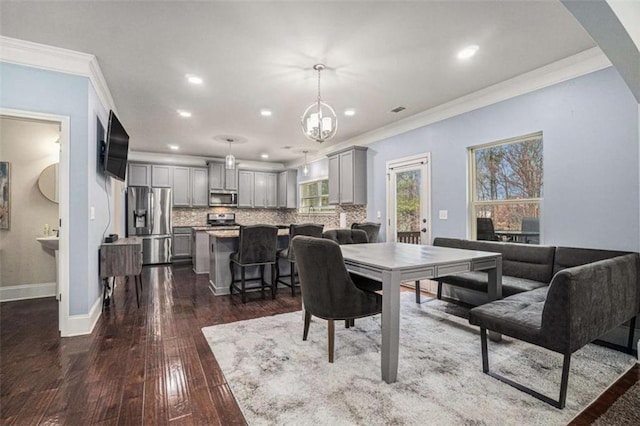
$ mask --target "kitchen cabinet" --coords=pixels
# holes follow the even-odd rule
[[[277,185],[278,177],[277,173],[246,171],[242,170],[238,172],[238,207],[269,208],[276,208],[278,203],[278,189]]]
[[[174,166],[173,169],[173,206],[180,207],[204,207],[208,206],[208,172],[206,168]]]
[[[366,147],[361,147],[355,146],[328,155],[329,159],[329,177],[328,181],[329,187],[329,204],[366,204],[367,200],[366,169]]]
[[[296,208],[297,206],[296,200],[297,200],[297,170],[286,170],[278,174],[278,187],[277,191],[278,199],[278,208]]]
[[[173,166],[165,165],[151,165],[151,187],[172,187],[173,181]]]
[[[151,187],[151,165],[146,164],[129,163],[128,167],[127,186],[140,186]]]
[[[173,239],[172,250],[173,248],[172,260],[179,260],[189,258],[192,256],[191,251],[192,227],[173,227]]]
[[[238,190],[238,175],[237,169],[226,169],[224,163],[216,162],[208,162],[209,176],[209,189],[217,190],[234,191]]]

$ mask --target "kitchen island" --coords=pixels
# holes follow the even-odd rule
[[[209,285],[215,296],[222,295],[226,295],[230,293],[229,288],[231,280],[231,274],[229,266],[230,254],[238,250],[239,242],[239,230],[216,230],[207,232],[209,239]],[[289,229],[278,229],[278,249],[287,248],[289,241]],[[251,279],[259,277],[259,266],[246,268],[246,275],[247,279]],[[280,275],[288,275],[290,272],[289,263],[282,261],[280,264]],[[265,280],[270,284],[272,278],[270,268],[265,268]]]

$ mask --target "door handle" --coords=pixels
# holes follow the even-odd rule
[[[422,228],[421,231],[422,232],[424,233],[428,231],[427,230],[426,228]]]

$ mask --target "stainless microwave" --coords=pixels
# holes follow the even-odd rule
[[[231,191],[211,190],[209,200],[209,206],[237,206],[238,201],[237,196],[237,192]]]

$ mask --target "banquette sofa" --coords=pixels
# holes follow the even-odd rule
[[[636,316],[640,311],[640,257],[637,253],[577,248],[541,246],[444,238],[436,238],[433,246],[437,246],[502,253],[503,259],[502,289],[504,298],[470,309],[469,322],[480,327],[483,372],[516,388],[559,408],[565,407],[571,354],[591,342],[625,322],[630,321],[627,351],[632,352]],[[489,370],[487,342],[487,329],[563,354],[564,358],[559,398],[555,400]],[[470,272],[438,278],[438,298],[442,298],[442,284],[458,286],[477,291],[487,291],[487,274],[482,272]]]

